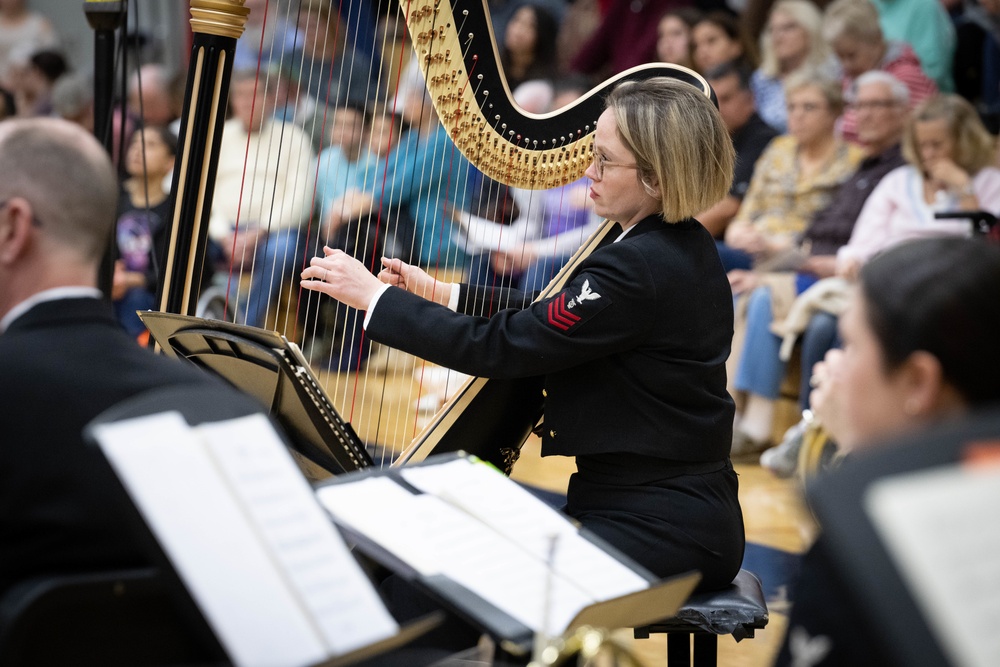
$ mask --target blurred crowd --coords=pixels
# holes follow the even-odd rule
[[[696,217],[715,235],[739,312],[730,366],[730,389],[739,402],[734,453],[762,452],[781,440],[775,402],[788,396],[808,407],[810,367],[841,343],[836,326],[849,288],[867,261],[902,241],[929,236],[970,236],[974,227],[963,212],[1000,213],[1000,176],[995,135],[1000,125],[1000,0],[493,0],[489,4],[500,65],[516,102],[528,113],[546,113],[564,108],[597,83],[636,65],[665,61],[696,70],[712,84],[738,156],[729,196]],[[599,222],[592,210],[586,178],[545,193],[520,190],[485,178],[453,146],[415,69],[398,3],[246,0],[250,18],[236,51],[210,224],[212,266],[241,272],[225,286],[234,320],[279,329],[277,304],[293,297],[302,261],[323,245],[340,248],[374,266],[380,256],[391,255],[476,283],[541,290]],[[134,310],[152,307],[162,258],[186,74],[149,61],[133,67],[112,120],[121,184],[114,295],[124,325],[141,336]],[[51,23],[22,0],[0,0],[0,117],[57,115],[93,129],[92,75],[69,64]],[[361,332],[357,313],[331,312],[330,369],[356,369],[365,361],[365,346],[345,344]],[[765,453],[765,463],[781,474],[791,473],[795,444]]]

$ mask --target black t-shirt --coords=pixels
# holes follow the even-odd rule
[[[734,133],[732,137],[736,155],[736,160],[733,183],[729,193],[733,197],[742,200],[748,190],[756,162],[772,139],[780,134],[760,118],[755,111],[745,125]]]

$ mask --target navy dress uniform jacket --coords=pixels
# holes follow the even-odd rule
[[[209,373],[142,349],[117,324],[109,304],[94,298],[71,298],[39,303],[13,321],[0,338],[0,563],[0,593],[18,581],[42,575],[74,573],[149,565],[143,543],[132,532],[131,502],[99,448],[84,444],[82,430],[94,417],[117,403],[151,389],[169,386],[216,387],[221,396],[232,396],[237,391]],[[232,398],[256,405],[250,398],[240,395]]]
[[[704,587],[726,586],[735,575],[743,556],[743,524],[736,494],[736,478],[728,461],[735,407],[726,389],[725,365],[733,333],[733,299],[713,238],[695,219],[669,224],[654,215],[639,222],[621,241],[600,246],[582,262],[563,291],[533,304],[521,292],[464,286],[459,306],[467,313],[493,313],[491,317],[460,314],[394,287],[383,292],[366,328],[370,338],[463,373],[490,378],[545,376],[543,455],[576,455],[579,472],[571,478],[567,512],[661,577],[690,569],[702,569]]]

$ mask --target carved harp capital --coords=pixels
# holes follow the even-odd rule
[[[477,169],[498,182],[526,189],[549,189],[568,184],[582,177],[592,160],[593,135],[608,92],[623,80],[638,80],[661,75],[692,84],[715,101],[711,87],[701,75],[684,67],[662,63],[637,66],[603,83],[566,108],[543,114],[527,113],[515,103],[499,65],[500,61],[485,0],[414,0],[405,4],[404,14],[417,61],[438,116],[456,146]]]
[[[193,32],[234,38],[238,39],[243,33],[250,10],[243,6],[245,0],[191,0],[190,6],[191,18],[190,22]]]

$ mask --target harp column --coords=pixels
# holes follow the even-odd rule
[[[250,10],[243,6],[244,0],[191,0],[190,7],[193,40],[179,138],[179,145],[173,177],[173,214],[168,239],[168,252],[160,285],[159,303],[161,311],[185,315],[195,315],[208,237],[208,228],[233,61],[237,40],[242,34]]]

